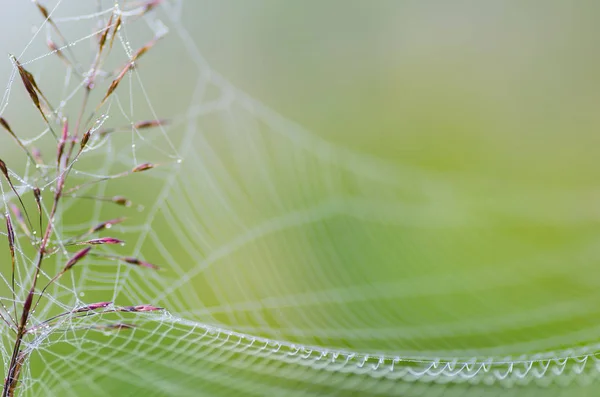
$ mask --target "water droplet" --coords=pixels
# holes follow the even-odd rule
[[[104,227],[107,229],[111,229],[113,225],[109,223],[110,224],[108,224]]]
[[[135,149],[136,145],[137,144],[133,144],[131,145],[132,149]]]
[[[84,292],[80,292],[79,295],[80,297],[84,297],[85,295],[85,293]]]
[[[177,163],[180,164],[183,162],[183,159],[177,159]]]

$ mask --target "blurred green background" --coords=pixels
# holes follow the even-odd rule
[[[119,304],[156,303],[183,318],[273,339],[366,353],[425,357],[512,357],[584,346],[598,342],[599,289],[598,206],[600,99],[597,2],[331,1],[280,2],[200,1],[169,2],[147,23],[138,20],[126,26],[125,39],[136,49],[150,39],[159,19],[171,32],[139,62],[139,77],[119,87],[124,113],[142,120],[153,116],[146,97],[159,116],[175,120],[164,135],[153,131],[147,141],[134,137],[137,160],[166,163],[154,178],[142,176],[109,184],[106,193],[129,196],[145,210],[127,212],[137,229],[115,228],[128,238],[128,249],[168,269],[159,275],[121,269],[118,290],[106,266],[94,265],[71,283],[90,300],[116,299]],[[95,374],[80,378],[65,367],[52,372],[40,357],[33,361],[31,377],[49,380],[48,393],[127,395],[240,395],[465,394],[595,395],[595,383],[551,388],[524,387],[410,385],[350,377],[328,384],[336,375],[288,365],[270,371],[235,355],[223,365],[212,364],[201,348],[181,362],[160,337],[193,343],[194,337],[163,328],[146,343],[156,348],[156,356],[141,354],[135,338],[118,338],[114,361],[140,359],[140,368],[152,381]],[[0,53],[21,53],[41,19],[31,3],[11,0],[0,29]],[[114,173],[135,165],[130,134],[92,153],[81,168],[101,174]],[[4,116],[27,137],[35,137],[42,127],[17,80]],[[29,66],[55,103],[65,98],[64,69],[58,60],[47,56]],[[106,205],[90,216],[89,203],[72,202],[63,225],[117,214]],[[69,41],[83,37],[99,27],[91,18],[62,23]],[[86,357],[86,349],[72,345],[76,337],[66,336],[49,362],[56,364],[63,357]],[[65,0],[55,11],[62,17],[90,15],[97,5]],[[19,154],[6,136],[0,136],[0,157],[18,165]],[[33,59],[47,52],[43,31],[21,59]],[[125,119],[113,102],[110,123],[120,125]],[[0,74],[6,82],[12,69],[9,61],[0,62]],[[91,47],[88,39],[72,49],[89,56]],[[177,166],[167,142],[171,141],[184,161]],[[95,350],[86,366],[105,354]],[[239,387],[228,385],[227,377],[240,380]],[[118,371],[127,374],[130,364],[119,364]],[[198,60],[193,44],[211,68]],[[118,47],[117,66],[126,58]],[[91,377],[99,388],[85,389]],[[178,368],[186,366],[193,371],[185,376]]]

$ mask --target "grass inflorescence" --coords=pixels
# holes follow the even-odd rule
[[[41,151],[22,138],[6,118],[0,116],[0,128],[6,132],[40,174],[33,182],[50,188],[52,195],[44,195],[40,187],[34,185],[26,191],[19,191],[13,181],[19,176],[0,158],[0,176],[9,188],[12,197],[17,200],[13,203],[3,189],[5,206],[4,216],[8,249],[11,260],[11,308],[0,311],[0,319],[11,330],[14,340],[10,361],[6,367],[2,397],[14,396],[18,389],[23,366],[28,358],[28,350],[23,348],[25,338],[64,319],[107,313],[136,313],[157,311],[163,309],[152,305],[139,303],[129,306],[118,306],[110,302],[91,303],[39,320],[33,318],[32,313],[44,298],[48,288],[66,274],[98,257],[152,270],[160,269],[156,265],[136,257],[114,255],[102,251],[106,245],[123,244],[123,240],[110,236],[98,236],[97,234],[127,220],[124,216],[99,222],[91,222],[87,231],[71,236],[56,236],[55,217],[65,197],[107,202],[123,207],[131,207],[131,201],[123,196],[99,197],[82,194],[87,186],[151,170],[158,165],[151,163],[142,163],[115,175],[100,178],[92,177],[77,184],[71,183],[70,176],[76,162],[88,152],[91,144],[103,140],[111,139],[112,133],[124,127],[105,127],[97,122],[98,113],[114,94],[123,78],[138,65],[139,59],[154,47],[160,37],[155,37],[132,54],[122,67],[114,73],[103,72],[102,76],[113,76],[109,85],[96,106],[90,104],[91,92],[101,87],[98,81],[105,61],[124,22],[123,13],[116,7],[99,33],[93,59],[86,69],[78,62],[50,12],[42,4],[35,3],[41,15],[54,32],[59,42],[48,39],[48,47],[61,61],[84,81],[83,98],[77,114],[73,115],[74,125],[68,122],[69,117],[57,111],[32,74],[17,57],[11,56],[11,60],[19,75],[22,84],[37,113],[42,119],[57,145],[51,161],[42,157]],[[35,256],[32,261],[34,268],[27,271],[29,284],[22,288],[23,296],[16,296],[15,275],[22,264],[17,260],[16,251],[18,238],[33,246]],[[60,247],[73,250],[64,264],[44,285],[40,285],[40,273],[49,257]],[[161,1],[153,0],[138,5],[135,9],[127,10],[127,17],[139,17],[153,10]],[[117,322],[94,324],[93,329],[124,331],[134,328],[135,324]],[[131,126],[137,130],[165,125],[166,120],[139,120]],[[83,117],[92,108],[89,118]]]

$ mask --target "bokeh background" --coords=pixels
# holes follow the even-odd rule
[[[136,118],[152,117],[147,98],[160,116],[175,120],[164,135],[155,132],[154,146],[135,138],[137,160],[127,139],[115,138],[114,150],[100,147],[81,168],[104,175],[147,160],[168,164],[155,175],[111,183],[106,193],[127,195],[144,208],[128,214],[138,229],[118,229],[137,253],[171,270],[159,276],[118,268],[125,277],[118,284],[91,271],[72,283],[86,294],[82,301],[116,299],[120,304],[155,303],[186,319],[271,339],[365,353],[425,357],[510,357],[563,351],[597,344],[600,294],[598,156],[600,116],[600,57],[597,43],[599,6],[596,2],[562,2],[326,1],[285,2],[187,1],[159,9],[149,24],[137,20],[125,31],[133,49],[149,41],[160,20],[171,32],[139,63],[143,88],[135,79],[122,95],[124,107],[134,104]],[[197,379],[144,362],[147,377],[161,378],[159,383],[91,375],[105,395],[132,395],[151,387],[155,395],[233,395],[245,393],[260,395],[444,394],[595,395],[594,369],[584,374],[586,384],[515,387],[407,385],[361,386],[361,377],[330,386],[288,366],[280,375],[238,366],[211,366],[200,351],[185,364],[197,371]],[[9,0],[0,25],[0,53],[21,54],[42,19],[32,3]],[[4,116],[26,136],[35,137],[43,127],[17,81]],[[64,66],[49,56],[31,63],[31,69],[54,102],[64,99]],[[80,394],[87,380],[64,370],[38,369],[33,360],[30,379],[58,377],[47,388]],[[98,5],[67,0],[56,9],[61,17],[91,15]],[[68,40],[80,39],[98,27],[93,18],[63,24]],[[6,135],[0,136],[0,156],[19,169],[20,155]],[[72,203],[64,217],[65,229],[88,216],[88,204]],[[48,53],[41,35],[23,56],[24,61]],[[51,363],[73,356],[73,340],[66,338]],[[239,388],[227,389],[210,375],[244,379]],[[0,63],[0,81],[8,81],[13,67],[8,59]],[[125,342],[114,360],[138,351]],[[101,205],[93,219],[114,214],[113,209]],[[72,48],[90,54],[89,40]],[[110,122],[123,120],[114,105]],[[206,84],[203,98],[197,96],[199,83]],[[171,155],[184,159],[179,166]],[[163,351],[164,360],[176,360]]]

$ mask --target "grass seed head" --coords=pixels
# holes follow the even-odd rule
[[[74,244],[77,245],[107,245],[124,244],[124,241],[120,240],[116,238],[108,237],[105,237],[101,238],[93,239],[76,243]]]
[[[92,248],[93,247],[87,247],[79,251],[74,255],[68,261],[63,269],[63,272],[66,272],[83,259],[85,258]]]
[[[111,228],[114,225],[124,222],[127,219],[123,217],[118,217],[120,218],[117,218],[102,222],[98,224],[90,229],[89,233],[94,233],[107,229]]]
[[[74,312],[76,313],[92,311],[105,308],[113,304],[111,303],[113,302],[98,302],[76,309]]]
[[[150,163],[143,163],[133,168],[132,171],[134,173],[146,171],[154,168],[155,166],[154,164]]]
[[[137,266],[139,266],[154,269],[159,271],[160,267],[151,263],[132,257],[123,257],[121,258],[120,258],[123,262]]]
[[[110,200],[114,203],[121,206],[127,207],[131,207],[132,203],[130,200],[122,196],[115,196]]]

